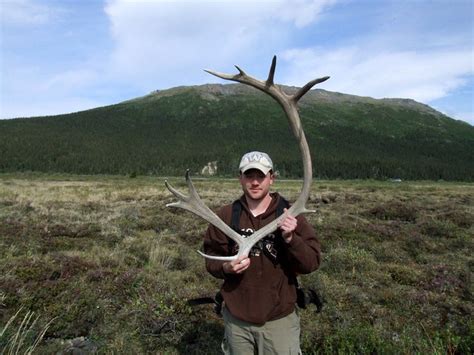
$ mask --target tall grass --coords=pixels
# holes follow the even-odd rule
[[[23,312],[23,308],[21,308],[13,315],[12,315],[3,328],[0,333],[0,345],[3,348],[1,354],[13,355],[22,354],[29,355],[33,353],[40,343],[54,319],[50,321],[40,329],[38,330],[38,323],[39,316],[35,316],[35,312],[29,311]],[[20,320],[20,324],[17,324],[16,320]],[[16,325],[16,329],[11,329]],[[23,317],[20,316],[24,313]]]

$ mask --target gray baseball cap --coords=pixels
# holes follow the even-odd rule
[[[266,175],[270,170],[273,170],[273,164],[271,159],[267,153],[256,151],[252,151],[244,154],[241,160],[239,167],[240,172],[244,174],[247,170],[254,169],[258,169]]]

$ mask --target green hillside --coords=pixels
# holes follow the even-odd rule
[[[264,94],[240,84],[172,88],[114,105],[71,114],[0,121],[0,172],[30,171],[79,173],[182,175],[188,167],[196,175],[208,161],[218,161],[219,175],[234,175],[240,156],[248,150],[265,150],[274,158],[277,169],[283,177],[299,177],[302,172],[299,152],[284,115],[278,104]],[[410,100],[388,99],[378,100],[312,89],[300,103],[300,113],[312,154],[315,176],[327,178],[380,178],[474,180],[474,126],[451,119],[425,105]],[[296,88],[287,88],[288,93]]]

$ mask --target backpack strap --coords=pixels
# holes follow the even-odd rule
[[[240,217],[242,209],[242,206],[240,200],[235,200],[232,205],[232,211],[231,228],[233,229],[240,234],[241,234],[240,227]]]
[[[276,211],[276,215],[275,217],[277,218],[284,213],[284,209],[286,208],[288,209],[290,205],[288,201],[280,195],[279,203],[278,203]]]

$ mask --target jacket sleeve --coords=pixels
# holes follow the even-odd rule
[[[214,226],[210,224],[207,229],[204,236],[204,240],[203,247],[204,253],[211,255],[227,256],[230,252],[230,241],[228,237],[218,229]],[[205,262],[207,271],[212,275],[217,278],[224,279],[226,276],[223,271],[222,264],[223,266],[224,261],[214,260],[208,259],[206,258]],[[223,214],[221,209],[218,214],[219,218],[223,219],[222,216]]]
[[[306,274],[315,270],[319,267],[321,260],[321,247],[318,239],[312,226],[309,224],[304,216],[297,216],[297,227],[294,233],[291,241],[287,245],[288,257],[293,270],[295,272],[299,274]]]

